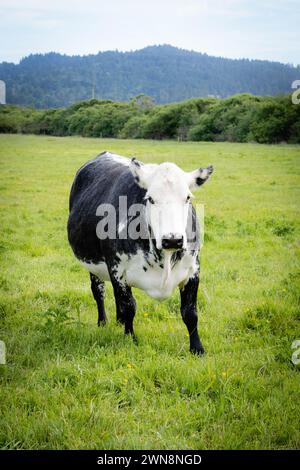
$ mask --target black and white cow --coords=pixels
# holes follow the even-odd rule
[[[125,325],[125,333],[134,336],[133,321],[136,309],[136,304],[130,288],[136,287],[146,292],[149,296],[161,300],[171,296],[175,288],[179,286],[181,297],[181,314],[189,332],[191,352],[198,354],[204,353],[197,329],[197,295],[199,280],[199,227],[194,209],[191,203],[191,189],[201,185],[206,182],[213,170],[212,166],[186,173],[173,163],[144,164],[134,158],[130,159],[108,152],[104,152],[81,167],[77,173],[71,189],[70,198],[70,211],[68,223],[68,238],[75,255],[90,274],[92,292],[98,307],[98,325],[106,323],[106,315],[104,305],[104,281],[110,281],[113,287],[116,306],[117,320]],[[116,236],[99,236],[97,229],[99,222],[99,207],[114,207],[116,216]],[[126,196],[127,208],[138,206],[142,208],[136,229],[140,230],[142,224],[146,229],[145,236],[128,236],[128,226],[135,218],[120,210],[120,200]]]

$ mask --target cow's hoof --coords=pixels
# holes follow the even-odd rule
[[[132,336],[133,343],[136,345],[138,345],[138,339],[136,335],[134,333]]]
[[[98,327],[103,327],[107,324],[107,320],[105,319],[101,320],[99,320],[98,323]]]
[[[191,353],[195,355],[201,356],[205,354],[205,351],[202,345],[197,347],[192,347],[190,350]]]
[[[129,336],[131,337],[134,344],[138,345],[138,339],[134,332],[130,331],[126,331],[125,329],[125,333],[124,331],[125,336]]]

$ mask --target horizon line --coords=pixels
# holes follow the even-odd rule
[[[43,56],[52,54],[69,57],[78,57],[82,58],[92,56],[96,56],[102,53],[107,53],[111,52],[124,54],[129,53],[133,53],[142,51],[146,49],[158,47],[167,47],[181,51],[203,55],[214,58],[227,60],[234,61],[239,61],[246,60],[244,61],[266,62],[275,63],[288,66],[295,68],[300,67],[300,63],[283,62],[274,60],[266,59],[260,59],[245,57],[241,57],[235,58],[215,55],[193,49],[189,49],[180,47],[167,43],[161,43],[157,44],[150,44],[146,46],[135,49],[123,50],[116,48],[114,49],[98,50],[98,52],[81,54],[70,54],[62,52],[53,51],[41,52],[33,52],[20,58],[18,62],[4,60],[0,62],[0,65],[4,63],[18,65],[23,61],[29,57],[38,55]]]

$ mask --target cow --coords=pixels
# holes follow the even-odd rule
[[[149,164],[143,163],[135,158],[128,158],[105,151],[86,163],[78,170],[71,188],[69,203],[68,238],[75,256],[90,274],[91,288],[98,310],[98,325],[104,325],[107,320],[104,304],[105,281],[110,281],[114,292],[117,321],[125,325],[125,334],[131,335],[136,340],[133,327],[133,322],[136,310],[136,303],[132,293],[132,287],[139,288],[153,298],[162,300],[171,296],[175,288],[179,287],[181,300],[181,315],[189,334],[191,352],[199,355],[205,353],[197,329],[197,296],[200,266],[198,254],[200,246],[200,229],[195,210],[191,202],[192,195],[191,190],[204,184],[213,172],[213,167],[200,168],[190,172],[185,172],[173,163]],[[110,225],[115,229],[115,233],[108,233],[109,217],[109,208],[113,209],[115,219]],[[140,207],[139,220],[130,213],[130,208]],[[129,234],[129,224],[135,222],[136,234]],[[126,200],[128,210],[120,210],[120,200]]]

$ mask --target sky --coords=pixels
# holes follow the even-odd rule
[[[0,0],[0,62],[5,61],[18,63],[20,59],[32,53],[44,53],[52,51],[73,55],[93,54],[106,50],[134,50],[156,44],[169,44],[185,49],[198,51],[211,55],[235,58],[266,59],[285,63],[300,64],[300,0],[66,0]]]

